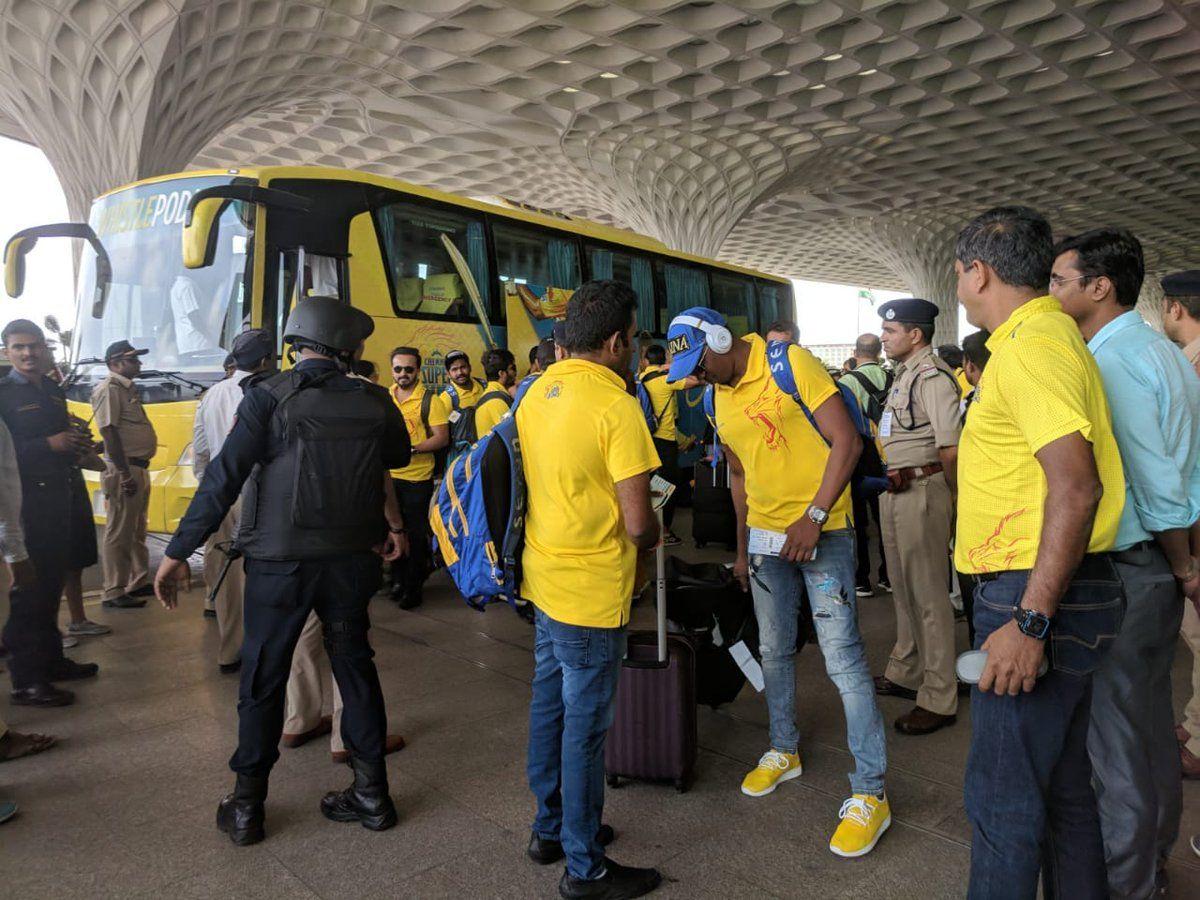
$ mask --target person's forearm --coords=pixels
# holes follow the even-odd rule
[[[405,526],[399,502],[396,496],[394,483],[389,473],[385,471],[383,476],[384,482],[384,495],[385,499],[384,508],[385,517],[391,530],[398,531],[404,528]]]
[[[129,472],[129,464],[118,432],[115,426],[107,426],[101,429],[101,435],[105,448],[105,453],[118,471],[124,474]]]
[[[747,517],[748,505],[743,471],[734,472],[731,468],[730,473],[730,482],[733,504],[735,509],[736,529],[736,550],[739,557],[746,555],[748,550],[748,538]]]
[[[433,452],[440,449],[445,445],[445,441],[439,439],[435,437],[431,437],[417,444],[412,446],[412,454],[420,453]]]
[[[957,502],[957,446],[937,448],[939,460],[943,467],[943,472],[951,493],[953,501]]]
[[[1193,554],[1189,538],[1189,530],[1181,528],[1158,532],[1153,534],[1154,539],[1164,553],[1176,578],[1182,580],[1187,577],[1192,564]]]
[[[1101,489],[1098,481],[1085,483],[1060,483],[1049,487],[1044,503],[1043,522],[1037,556],[1020,605],[1052,616],[1087,548],[1100,498]]]
[[[830,453],[820,485],[812,501],[813,505],[825,510],[830,510],[845,490],[854,470],[862,451],[862,444],[856,432],[851,437],[844,439],[834,439],[830,449]]]

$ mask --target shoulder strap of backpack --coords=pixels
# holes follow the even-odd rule
[[[858,382],[867,393],[878,402],[882,402],[887,393],[888,383],[887,377],[885,375],[885,382],[883,387],[876,387],[866,374],[856,369],[845,373]]]
[[[655,371],[645,373],[640,379],[643,384],[654,380],[661,377],[665,377],[667,373],[661,370],[653,370]]]
[[[499,399],[504,401],[509,409],[512,407],[514,402],[513,398],[505,391],[490,391],[481,396],[476,407],[480,407],[485,403],[490,401]]]
[[[773,341],[768,344],[767,355],[768,368],[777,387],[784,393],[791,397],[800,408],[810,424],[825,443],[830,443],[821,432],[811,412],[800,395],[788,354],[789,343],[781,341]]]
[[[429,418],[434,395],[427,387],[422,396],[420,411],[421,420],[427,435],[431,433],[430,423]]]

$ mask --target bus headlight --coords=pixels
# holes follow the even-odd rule
[[[194,454],[193,445],[190,441],[181,453],[176,465],[182,467],[192,467],[194,463]]]

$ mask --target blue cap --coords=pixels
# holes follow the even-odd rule
[[[671,360],[667,381],[672,382],[683,380],[692,374],[704,353],[706,345],[706,333],[700,323],[726,327],[726,320],[721,314],[707,307],[691,307],[674,317],[667,331],[667,347]]]

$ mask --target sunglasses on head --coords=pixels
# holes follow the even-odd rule
[[[412,366],[397,365],[393,367],[393,372],[399,374],[413,373],[417,371],[417,366]]]

